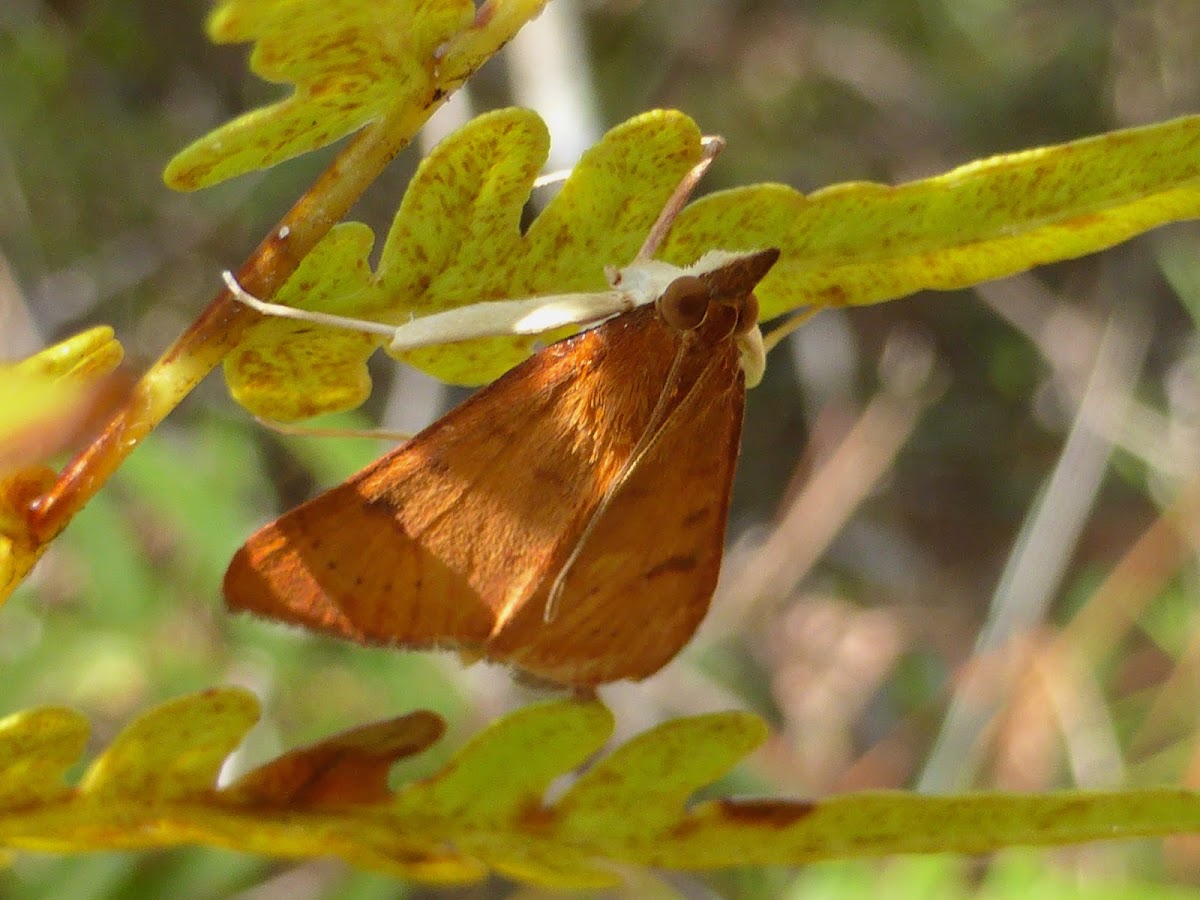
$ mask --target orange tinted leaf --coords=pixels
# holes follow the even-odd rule
[[[225,791],[225,796],[239,802],[278,805],[302,802],[380,802],[389,795],[388,774],[392,765],[398,760],[422,751],[441,737],[445,727],[443,721],[432,713],[421,711],[400,718],[372,724],[338,735],[314,745],[291,752],[242,777]]]
[[[31,503],[53,485],[57,476],[53,469],[42,466],[32,466],[9,473],[0,478],[0,601],[6,598],[32,569],[45,549],[45,545],[34,539],[27,527],[27,514]]]
[[[81,426],[98,411],[110,405],[114,395],[126,386],[108,379],[123,359],[123,349],[109,326],[99,326],[74,335],[16,363],[0,363],[0,471],[42,461],[62,449],[77,436]]]
[[[86,330],[16,363],[0,363],[0,602],[7,597],[31,570],[46,547],[27,532],[28,506],[55,482],[55,472],[39,463],[68,447],[127,392],[128,383],[113,374],[123,357],[123,349],[107,325]]]

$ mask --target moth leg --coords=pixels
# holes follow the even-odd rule
[[[285,305],[265,302],[245,291],[230,271],[226,270],[221,276],[234,299],[266,316],[309,322],[364,333],[380,335],[391,338],[394,334],[397,327],[381,323],[296,308]]]

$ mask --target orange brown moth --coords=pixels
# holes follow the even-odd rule
[[[237,552],[225,576],[224,594],[229,606],[356,641],[412,647],[451,647],[507,663],[544,680],[576,687],[647,677],[671,660],[689,640],[707,611],[719,574],[732,481],[739,449],[746,381],[742,358],[762,366],[754,288],[779,257],[778,249],[737,254],[712,252],[669,282],[658,299],[541,350],[407,442],[346,481],[262,528]]]
[[[386,335],[392,351],[495,334],[535,334],[565,325],[598,325],[536,353],[412,439],[343,483],[256,532],[233,558],[223,584],[229,606],[364,643],[453,648],[509,664],[543,680],[579,688],[652,675],[681,650],[703,619],[717,584],[746,390],[760,380],[766,358],[754,289],[780,256],[776,248],[745,252],[711,251],[683,269],[652,258],[680,209],[725,142],[705,137],[700,160],[678,185],[631,265],[606,270],[610,291],[486,302],[433,314],[396,327],[265,303],[243,292],[229,273],[224,276],[233,296],[263,313]]]

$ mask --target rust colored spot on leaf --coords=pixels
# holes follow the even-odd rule
[[[816,808],[817,804],[807,801],[741,800],[722,800],[717,802],[726,820],[740,824],[764,826],[774,828],[787,828],[811,814]]]
[[[559,818],[556,811],[543,805],[540,801],[535,800],[529,803],[519,814],[518,819],[523,830],[533,833],[547,833],[554,827]]]

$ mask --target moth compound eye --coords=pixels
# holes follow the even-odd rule
[[[692,331],[704,321],[709,306],[709,291],[703,282],[695,276],[685,275],[672,281],[657,301],[659,311],[665,321],[672,327],[680,331]]]
[[[745,335],[757,326],[759,314],[759,304],[755,293],[749,293],[744,299],[739,309],[738,320],[734,330],[735,337]]]

